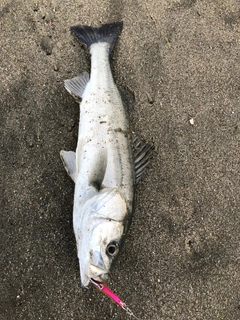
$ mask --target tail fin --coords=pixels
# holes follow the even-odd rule
[[[100,42],[106,42],[110,44],[110,53],[113,48],[122,30],[123,24],[123,22],[112,22],[114,23],[105,24],[98,28],[96,28],[89,26],[84,26],[80,25],[74,26],[70,28],[71,32],[75,35],[78,40],[87,45],[88,49],[92,44]]]

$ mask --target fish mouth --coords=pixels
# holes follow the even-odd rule
[[[96,250],[92,252],[91,257],[91,262],[89,267],[90,271],[91,278],[95,279],[99,281],[101,280],[105,280],[107,278],[108,270],[104,262],[101,252],[97,250]]]
[[[102,269],[96,266],[91,264],[89,267],[89,275],[82,278],[81,284],[82,288],[88,288],[88,286],[91,281],[91,279],[99,282],[103,282],[107,281],[108,277],[108,270],[104,269]]]
[[[104,262],[100,251],[96,250],[90,252],[90,263],[82,266],[81,270],[81,274],[82,286],[86,288],[89,284],[91,278],[97,281],[102,282],[106,281],[108,279],[108,275],[109,271]],[[80,265],[81,267],[81,262]]]
[[[90,265],[90,274],[92,275],[91,278],[93,278],[95,280],[99,281],[103,281],[107,280],[108,276],[108,270],[100,268],[94,265]]]
[[[89,272],[90,278],[101,282],[107,280],[108,276],[108,270],[103,260],[103,258],[101,252],[96,250],[97,251],[93,251],[92,256],[92,260],[89,266]]]

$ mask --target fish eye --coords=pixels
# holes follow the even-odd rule
[[[117,242],[114,241],[110,242],[107,246],[106,251],[107,255],[111,257],[115,257],[118,254],[119,250],[119,244]]]

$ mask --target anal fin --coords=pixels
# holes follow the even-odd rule
[[[68,79],[64,81],[64,83],[66,90],[78,100],[80,99],[78,98],[82,98],[84,92],[87,85],[89,81],[89,74],[86,72],[84,72],[78,76],[71,79]]]
[[[66,151],[62,150],[60,153],[60,156],[66,171],[67,171],[68,174],[75,183],[76,180],[77,171],[76,168],[76,153],[72,151]]]

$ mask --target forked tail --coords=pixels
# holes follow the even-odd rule
[[[89,49],[92,44],[102,42],[106,42],[110,44],[110,52],[111,52],[122,30],[123,24],[123,22],[114,22],[112,23],[107,24],[100,26],[102,27],[97,28],[89,26],[78,25],[70,28],[71,32],[75,35],[78,40],[87,45]]]

